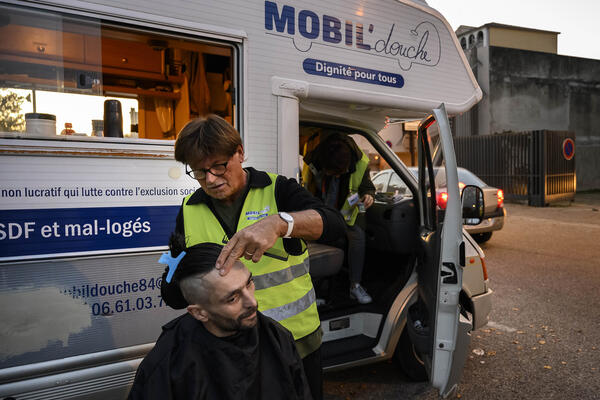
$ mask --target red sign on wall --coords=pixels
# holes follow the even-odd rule
[[[568,138],[563,141],[562,148],[563,155],[566,160],[570,160],[574,157],[575,151],[575,144],[573,139],[569,138]]]

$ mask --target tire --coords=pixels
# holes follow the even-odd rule
[[[492,232],[484,232],[486,233],[481,233],[472,235],[476,242],[479,243],[484,243],[491,239],[492,235]]]
[[[421,382],[429,380],[424,363],[415,349],[410,339],[407,329],[405,328],[402,333],[397,346],[396,350],[394,354],[394,358],[397,363],[406,376],[413,382]]]

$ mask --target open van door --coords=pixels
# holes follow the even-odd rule
[[[419,299],[411,311],[409,319],[411,338],[415,344],[419,341],[413,336],[421,336],[420,350],[433,387],[437,388],[442,396],[446,397],[455,391],[461,376],[470,341],[470,332],[472,325],[466,315],[461,314],[459,300],[462,284],[462,266],[464,266],[464,248],[462,232],[461,201],[458,185],[457,168],[450,127],[443,103],[420,123],[418,131],[419,200],[420,216],[418,277],[419,289]],[[446,188],[435,188],[436,174],[445,174]]]

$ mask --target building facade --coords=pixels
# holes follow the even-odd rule
[[[491,23],[476,28],[461,26],[456,32],[483,92],[483,100],[470,111],[454,118],[455,134],[459,136],[484,135],[499,133],[538,130],[549,130],[570,131],[575,134],[577,179],[577,190],[600,189],[600,60],[571,57],[557,54],[557,32],[538,30]]]

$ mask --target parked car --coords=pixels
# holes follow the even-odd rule
[[[485,211],[483,220],[478,225],[469,225],[465,224],[465,228],[478,243],[483,243],[491,239],[493,231],[502,229],[506,215],[506,211],[503,206],[504,202],[504,194],[502,189],[489,186],[478,177],[470,171],[464,168],[458,168],[459,187],[460,191],[465,185],[474,185],[479,187],[483,190],[485,202]],[[390,169],[386,169],[375,174],[372,179],[378,193],[383,193],[404,196],[410,196],[410,192],[402,180]],[[438,189],[436,202],[441,209],[445,209],[447,198],[447,193],[443,190],[446,186],[444,173],[440,173],[436,170],[435,182]],[[410,167],[409,169],[416,177],[418,173],[417,167]]]

